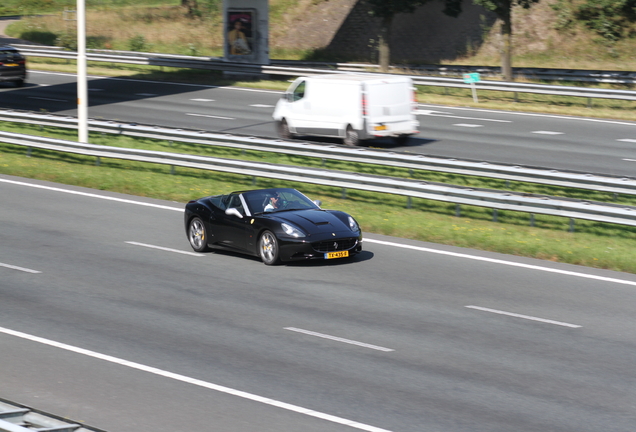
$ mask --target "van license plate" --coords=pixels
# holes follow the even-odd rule
[[[337,252],[330,252],[325,254],[325,259],[344,258],[348,257],[349,255],[349,251],[341,251]]]
[[[377,131],[386,130],[387,130],[387,126],[385,125],[378,125],[377,127],[376,125],[374,129]]]

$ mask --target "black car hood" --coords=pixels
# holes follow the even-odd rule
[[[326,232],[340,232],[344,231],[351,232],[349,225],[333,213],[326,210],[311,209],[309,210],[304,210],[284,211],[270,214],[272,217],[282,222],[288,222],[302,229],[308,234],[316,234]],[[346,220],[346,215],[342,212],[342,217]]]

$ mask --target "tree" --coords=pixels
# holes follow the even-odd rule
[[[391,28],[394,16],[399,13],[413,13],[416,8],[430,1],[431,0],[366,0],[371,7],[371,14],[381,19],[380,26],[378,46],[380,68],[384,72],[388,71],[390,60],[390,42]],[[445,13],[451,16],[456,16],[461,10],[460,4],[462,0],[439,0],[445,2]]]
[[[584,22],[586,26],[601,36],[610,43],[615,42],[621,39],[628,37],[634,33],[634,29],[633,25],[636,21],[636,0],[588,0],[583,4],[578,6],[575,12],[575,16],[579,19]]]
[[[527,9],[533,4],[538,3],[540,0],[473,0],[474,4],[483,6],[486,9],[494,12],[501,21],[501,34],[502,38],[501,59],[501,67],[504,80],[509,81],[513,80],[511,61],[512,51],[512,7],[516,5]]]
[[[198,2],[197,0],[181,0],[181,6],[187,9],[188,11],[188,16],[193,17],[200,15],[199,7]]]

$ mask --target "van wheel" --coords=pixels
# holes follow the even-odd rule
[[[278,131],[280,138],[287,140],[293,139],[294,137],[292,133],[290,131],[287,121],[283,118],[278,124]]]
[[[345,145],[350,146],[355,146],[359,145],[360,141],[358,132],[355,130],[349,125],[348,125],[345,133],[345,137],[343,141]]]

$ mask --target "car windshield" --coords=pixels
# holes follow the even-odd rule
[[[263,190],[245,192],[243,195],[252,214],[256,214],[266,212],[274,212],[294,210],[315,209],[319,208],[314,202],[298,191],[294,189],[267,189]]]

